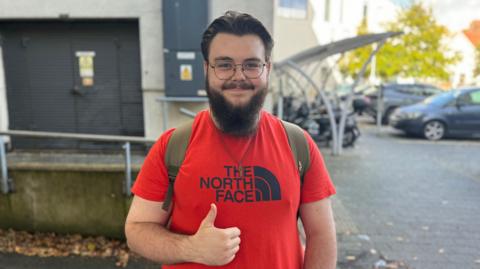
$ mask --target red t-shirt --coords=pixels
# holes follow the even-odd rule
[[[300,204],[317,201],[334,194],[335,190],[318,148],[309,135],[305,132],[310,148],[310,166],[305,175],[301,192],[300,181],[286,133],[279,119],[262,110],[257,133],[252,137],[236,137],[224,134],[217,129],[212,120],[208,110],[199,113],[194,120],[191,137],[184,161],[175,181],[174,190],[173,207],[170,230],[177,233],[193,235],[210,209],[210,204],[215,203],[217,207],[216,227],[221,228],[238,227],[241,231],[241,240],[240,249],[232,262],[224,266],[214,268],[252,268],[301,269],[303,262],[303,252],[300,244],[297,226],[297,213]],[[147,157],[132,189],[133,193],[145,199],[155,201],[164,201],[169,184],[164,159],[166,146],[173,130],[169,130],[162,135],[152,148]],[[187,263],[162,268],[210,268],[199,264]],[[243,172],[241,174],[238,163],[242,157],[241,164]]]

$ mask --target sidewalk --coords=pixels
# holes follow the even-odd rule
[[[360,234],[356,226],[350,217],[348,212],[338,197],[333,197],[332,202],[335,216],[337,233],[338,247],[338,269],[369,269],[376,264],[380,268],[396,268],[400,269],[409,267],[402,267],[402,264],[386,260],[379,251],[375,250],[371,241],[367,235]],[[0,253],[0,269],[61,269],[65,268],[72,269],[82,269],[86,268],[93,269],[115,269],[122,268],[116,266],[116,260],[113,258],[99,258],[75,256],[61,257],[47,257],[27,256],[16,254]],[[159,265],[137,257],[131,257],[128,262],[127,269],[159,269]],[[390,264],[392,267],[382,267],[379,265],[385,265]],[[397,267],[392,266],[397,265]]]
[[[64,257],[32,257],[21,255],[0,253],[0,269],[118,269],[122,267],[116,267],[114,259],[95,258],[74,256]],[[158,269],[160,266],[142,259],[131,259],[125,268],[132,269]]]
[[[332,205],[336,224],[338,251],[338,256],[337,269],[371,269],[369,268],[380,269],[388,268],[395,269],[404,269],[411,268],[401,261],[389,260],[388,257],[385,257],[381,250],[375,249],[374,245],[369,236],[365,234],[361,234],[351,217],[348,211],[344,206],[339,198],[335,196],[332,199]]]

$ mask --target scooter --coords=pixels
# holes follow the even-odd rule
[[[294,100],[292,97],[284,98],[284,115],[286,120],[296,124],[307,131],[316,143],[326,143],[328,146],[332,138],[332,132],[330,119],[326,111],[325,107],[312,104],[310,107],[306,101],[301,102],[298,107],[298,109],[295,109]],[[343,147],[349,147],[353,146],[360,135],[360,131],[355,118],[355,111],[353,111],[348,114],[346,119],[343,139],[342,143]],[[333,109],[334,117],[338,128],[340,123],[341,113],[340,109]]]

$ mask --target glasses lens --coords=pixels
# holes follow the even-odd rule
[[[234,66],[233,62],[225,61],[216,61],[214,67],[214,71],[216,75],[219,79],[224,79],[222,80],[228,79],[233,76],[234,70],[235,69]]]
[[[257,78],[262,74],[264,65],[260,62],[258,61],[248,61],[243,63],[243,71],[245,76],[250,79]]]

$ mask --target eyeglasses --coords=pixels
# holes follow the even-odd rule
[[[260,61],[254,60],[248,60],[240,64],[236,64],[232,61],[226,60],[217,60],[214,65],[208,65],[215,70],[214,72],[218,79],[223,80],[228,80],[232,78],[235,74],[237,66],[241,66],[241,69],[245,77],[249,79],[255,79],[261,76],[263,72],[264,68],[266,64]]]

